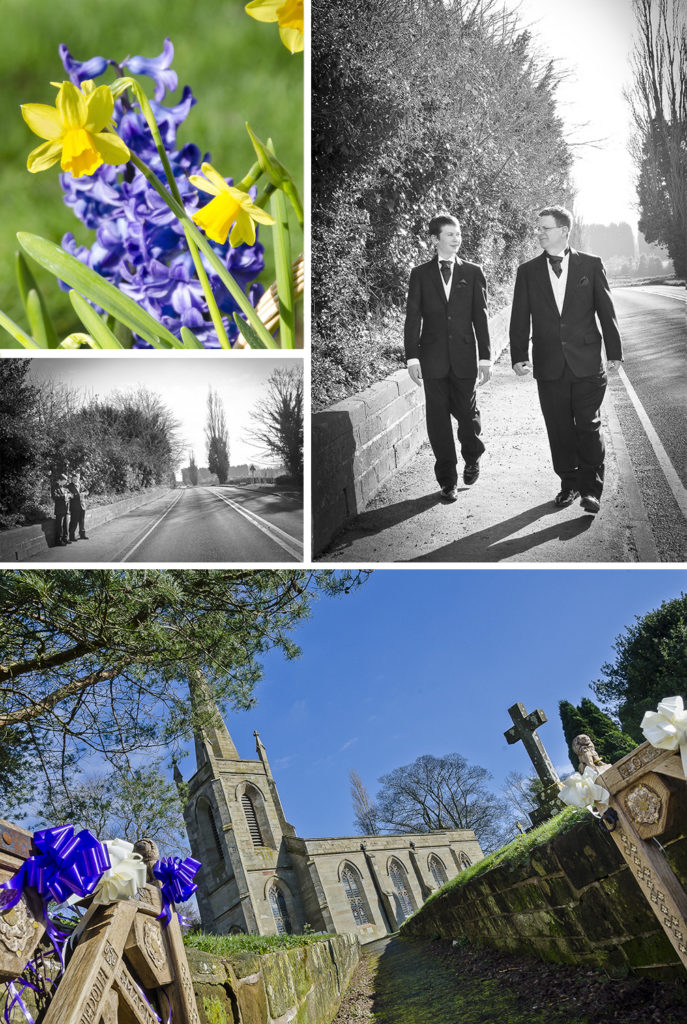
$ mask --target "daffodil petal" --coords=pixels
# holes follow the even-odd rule
[[[32,173],[36,173],[47,169],[54,165],[60,158],[62,147],[61,141],[49,141],[40,145],[30,153],[27,159],[27,169]]]
[[[84,175],[91,175],[104,161],[95,147],[93,136],[83,128],[74,128],[67,131],[63,140],[61,164],[62,170],[69,172],[76,178]]]
[[[245,10],[250,16],[259,21],[266,22],[272,22],[277,21],[277,9],[283,4],[284,0],[254,0],[246,5]]]
[[[85,127],[87,112],[86,97],[70,82],[63,82],[56,99],[56,108],[66,130]]]
[[[127,146],[118,136],[108,133],[99,133],[93,136],[93,143],[95,148],[106,164],[117,165],[126,163],[130,158],[130,152]]]
[[[219,173],[210,163],[202,163],[201,169],[206,178],[220,191],[226,191],[230,189],[223,177]]]
[[[189,180],[192,185],[198,189],[204,192],[215,196],[219,195],[220,190],[213,185],[205,178],[199,175],[190,175]]]
[[[236,223],[231,232],[229,240],[232,246],[237,246],[244,242],[249,245],[253,245],[255,241],[255,227],[251,218],[245,210],[241,209],[236,219]]]
[[[297,29],[280,27],[279,31],[281,39],[286,48],[293,54],[304,51],[304,33]]]
[[[43,104],[22,104],[21,109],[22,116],[31,130],[42,139],[53,140],[60,138],[62,134],[62,123],[58,112],[55,107]]]
[[[259,207],[251,203],[248,208],[244,203],[244,208],[250,216],[252,220],[262,224],[270,226],[275,224],[275,221],[271,215]]]
[[[95,82],[91,79],[85,79],[80,85],[80,89],[87,98],[96,90]],[[102,88],[110,88],[106,86],[102,86]]]
[[[88,96],[87,107],[86,129],[92,132],[100,132],[108,123],[112,117],[114,102],[112,94],[107,85],[101,85]]]
[[[282,28],[287,28],[296,29],[303,34],[304,27],[304,9],[303,0],[285,0],[277,10],[277,16],[279,24]]]

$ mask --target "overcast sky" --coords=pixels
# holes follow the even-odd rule
[[[540,45],[541,52],[556,59],[569,74],[559,89],[560,111],[568,130],[568,141],[573,143],[598,142],[599,146],[575,145],[575,179],[579,192],[576,212],[588,223],[610,223],[624,220],[636,226],[634,168],[626,148],[631,133],[629,110],[622,94],[623,87],[631,85],[630,57],[633,29],[632,0],[505,0],[509,9],[519,9],[522,24],[530,29]]]
[[[363,587],[340,599],[317,601],[310,617],[294,634],[304,654],[292,662],[275,654],[265,658],[265,679],[256,687],[257,707],[228,717],[228,724],[241,758],[255,758],[255,729],[265,744],[288,820],[303,837],[350,835],[354,831],[348,775],[355,768],[374,797],[380,776],[425,754],[441,756],[455,751],[492,772],[494,791],[499,789],[509,771],[532,772],[523,744],[508,746],[503,734],[512,725],[507,708],[520,700],[529,712],[541,707],[550,719],[538,732],[560,774],[572,771],[558,713],[558,701],[594,697],[588,685],[600,676],[603,663],[614,658],[613,642],[634,619],[687,591],[687,571],[683,569],[517,569],[377,570]],[[186,779],[195,771],[195,759],[188,755],[180,765]]]
[[[208,390],[211,385],[223,401],[229,433],[231,465],[255,462],[267,466],[271,461],[250,446],[250,412],[266,393],[267,379],[275,369],[285,365],[285,359],[239,356],[199,356],[192,358],[180,357],[180,353],[165,358],[157,352],[149,354],[139,352],[132,356],[103,358],[89,352],[84,357],[56,358],[34,358],[30,375],[35,379],[50,379],[63,381],[105,399],[115,391],[136,390],[141,384],[156,393],[182,423],[181,434],[189,450],[193,450],[198,466],[207,466],[205,430]],[[302,366],[300,358],[295,364]]]

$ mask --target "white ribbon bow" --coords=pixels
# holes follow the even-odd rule
[[[681,755],[683,771],[687,779],[687,712],[684,708],[683,701],[680,695],[663,699],[659,704],[656,712],[649,711],[644,714],[641,725],[642,731],[647,740],[656,748],[672,751],[679,750]]]
[[[105,871],[94,892],[92,904],[108,904],[117,900],[135,897],[138,889],[146,883],[146,867],[140,855],[133,852],[133,844],[120,839],[105,840],[103,844],[107,849],[112,867]]]
[[[592,808],[595,802],[608,803],[610,799],[610,795],[604,787],[595,783],[600,773],[587,765],[583,774],[576,772],[564,780],[559,796],[564,803],[583,808]]]

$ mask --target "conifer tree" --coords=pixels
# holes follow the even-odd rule
[[[596,704],[587,698],[583,698],[577,707],[567,701],[560,701],[559,708],[562,725],[572,765],[577,771],[579,759],[572,747],[572,741],[577,735],[585,734],[590,737],[598,753],[607,763],[612,764],[635,747],[635,741],[629,736],[623,733],[610,717],[600,710]]]

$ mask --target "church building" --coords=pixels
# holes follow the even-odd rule
[[[274,934],[303,931],[306,926],[330,933],[356,933],[363,944],[397,930],[401,923],[423,903],[431,893],[483,855],[473,830],[438,830],[430,833],[305,839],[286,820],[264,747],[256,732],[257,760],[242,760],[222,720],[195,738],[197,770],[188,783],[185,817],[192,855],[203,863],[195,879],[198,884],[197,898],[203,928],[210,932]]]

